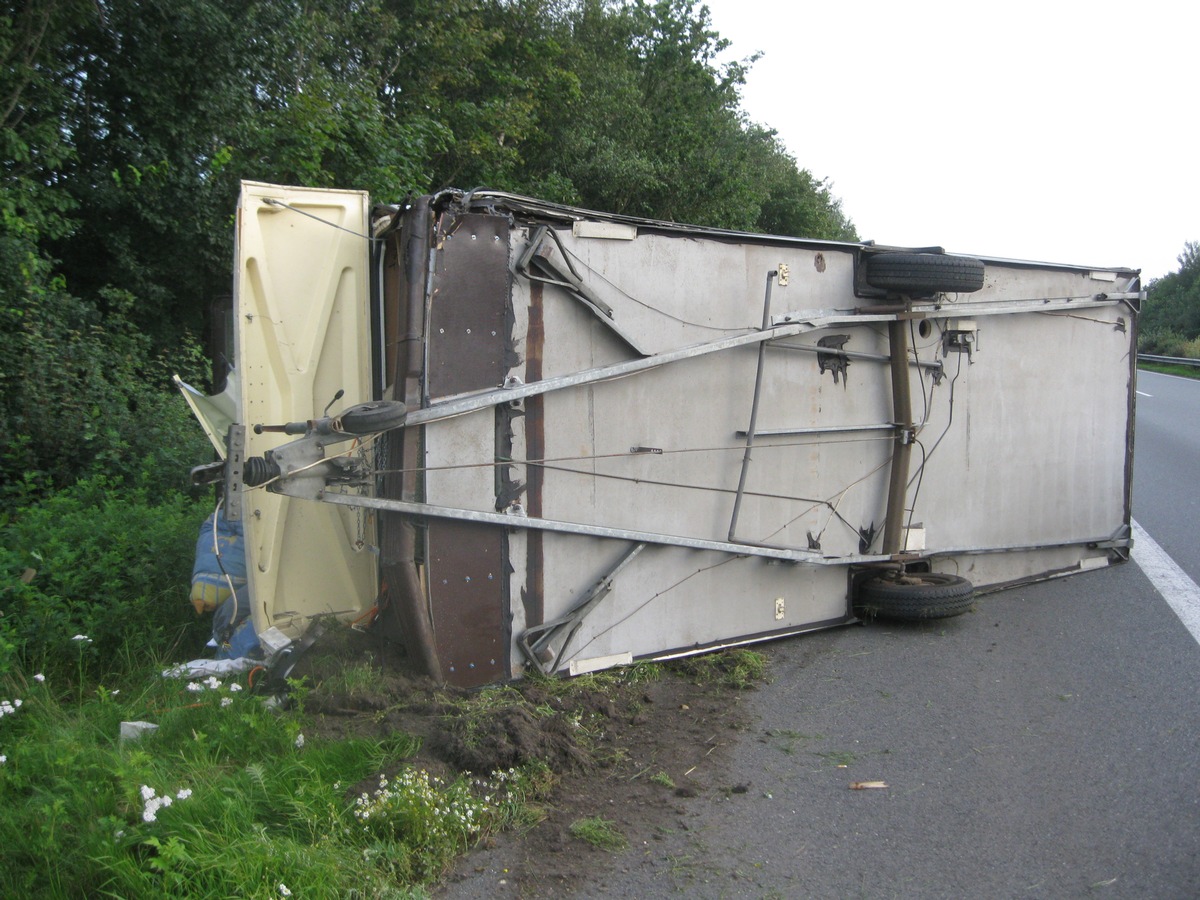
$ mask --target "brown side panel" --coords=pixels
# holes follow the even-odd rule
[[[429,590],[438,657],[445,681],[459,686],[471,687],[508,679],[509,619],[506,598],[508,580],[505,561],[505,532],[497,527],[450,520],[431,520],[428,528],[429,556]]]
[[[434,398],[502,385],[511,360],[509,221],[501,216],[471,214],[457,217],[438,235],[428,319],[426,393]],[[443,676],[449,683],[469,687],[506,679],[509,671],[510,622],[507,538],[504,529],[473,523],[430,519],[427,531],[428,588],[437,655]]]
[[[508,341],[506,313],[509,304],[508,223],[505,217],[473,214],[459,217],[440,239],[440,249],[436,255],[428,334],[427,394],[432,398],[500,386],[506,374]]]

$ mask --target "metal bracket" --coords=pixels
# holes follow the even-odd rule
[[[225,475],[225,463],[223,459],[211,463],[195,466],[190,471],[190,483],[194,488],[223,482]]]
[[[869,553],[870,548],[878,534],[878,530],[874,521],[870,525],[858,529],[860,539],[859,550],[860,554],[865,554]]]
[[[851,339],[851,335],[845,334],[834,334],[819,339],[817,343],[818,347],[825,348],[832,352],[824,353],[818,352],[819,373],[823,374],[828,371],[832,372],[835,385],[839,383],[839,375],[844,388],[846,387],[846,380],[849,358],[842,352],[845,344]]]
[[[942,336],[942,357],[946,358],[953,352],[966,353],[969,363],[973,361],[973,353],[978,345],[978,330],[973,320],[949,319],[948,326]]]
[[[638,543],[628,550],[614,567],[594,585],[575,608],[563,617],[527,629],[518,639],[518,646],[529,662],[543,674],[550,675],[559,670],[569,644],[587,616],[613,589],[613,583],[618,575],[648,544]],[[561,638],[556,650],[551,646]]]
[[[613,309],[598,296],[582,279],[572,264],[570,257],[554,229],[543,224],[535,229],[527,245],[515,265],[515,271],[530,280],[560,287],[586,307],[618,337],[639,355],[644,357],[650,355],[638,345],[637,341],[616,323]],[[558,262],[553,253],[555,246],[563,263]],[[548,246],[551,241],[554,247]]]
[[[1132,528],[1123,524],[1115,530],[1113,534],[1106,540],[1099,540],[1091,542],[1087,546],[1097,549],[1108,550],[1112,556],[1123,561],[1129,561],[1133,544]]]
[[[340,436],[333,437],[310,433],[304,437],[267,451],[266,459],[278,467],[279,477],[267,486],[270,492],[311,500],[321,500],[327,485],[365,486],[370,480],[363,462],[358,459],[343,456],[325,457],[325,445],[341,440]]]
[[[243,467],[245,463],[245,426],[234,423],[230,425],[226,437],[227,456],[225,461],[223,502],[225,518],[231,522],[241,521],[242,515],[241,497],[243,488]]]

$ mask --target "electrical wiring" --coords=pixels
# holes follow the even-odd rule
[[[630,619],[647,606],[662,596],[676,589],[696,576],[720,567],[742,557],[732,556],[712,565],[700,568],[676,582],[651,596],[628,612],[625,616],[603,629],[597,632],[585,643],[580,646],[573,654],[577,657],[585,649],[597,640]]]
[[[577,254],[563,248],[564,253],[580,264],[589,274],[598,278],[630,301],[652,312],[682,324],[706,330],[724,333],[751,333],[760,329],[755,326],[741,326],[729,327],[715,326],[688,320],[674,315],[643,301],[632,295],[608,278],[601,272],[594,269]]]

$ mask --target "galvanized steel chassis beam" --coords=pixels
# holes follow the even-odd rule
[[[338,505],[396,512],[414,516],[451,519],[495,525],[507,528],[523,528],[701,550],[719,552],[740,556],[752,556],[788,562],[821,565],[865,564],[887,561],[889,557],[878,555],[861,555],[837,557],[823,557],[817,551],[713,540],[517,515],[449,507],[327,491],[315,499]],[[286,487],[286,480],[281,480],[275,487]]]
[[[858,315],[829,310],[775,317],[773,325],[752,333],[691,346],[645,358],[609,365],[527,384],[514,383],[497,389],[440,402],[423,409],[409,411],[404,427],[424,425],[501,404],[574,386],[587,385],[730,349],[764,343],[838,325],[855,325],[870,322],[898,323],[899,313]],[[813,565],[857,565],[887,562],[901,553],[897,547],[891,553],[825,557],[816,550],[762,545],[734,540],[720,541],[490,512],[371,497],[325,490],[316,495],[318,500],[344,506],[392,511],[414,516],[464,520],[512,528],[525,528],[694,549]],[[1055,312],[1118,304],[1140,298],[1140,293],[1128,293],[1057,299],[1008,302],[987,307],[980,304],[961,304],[949,309],[914,309],[909,313],[931,317],[958,317],[1034,311]],[[986,553],[999,548],[979,547],[940,551],[931,555],[954,553]],[[1096,544],[1109,537],[1063,542],[1054,545]],[[273,485],[273,490],[289,495],[286,476]]]
[[[812,310],[773,317],[769,328],[730,338],[706,342],[640,359],[595,368],[527,384],[515,383],[487,391],[433,403],[429,407],[409,411],[405,427],[423,425],[497,405],[570,387],[587,385],[734,348],[759,344],[840,325],[859,325],[873,322],[884,323],[896,321],[898,313],[858,314],[841,310]],[[1100,307],[1137,299],[1143,295],[1137,292],[1071,298],[1012,301],[994,305],[978,303],[939,307],[914,306],[911,314],[930,318],[960,318],[1033,311],[1046,313]]]

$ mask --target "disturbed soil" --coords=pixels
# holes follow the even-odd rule
[[[399,731],[420,738],[418,758],[405,761],[446,779],[467,772],[483,775],[540,759],[554,773],[552,789],[536,803],[539,821],[531,827],[491,835],[458,862],[434,891],[441,897],[463,897],[502,894],[536,897],[565,894],[608,863],[608,854],[572,834],[571,826],[582,819],[603,818],[632,846],[641,846],[680,824],[690,799],[714,792],[739,793],[747,789],[728,776],[729,745],[748,722],[740,701],[746,686],[742,671],[732,672],[738,657],[717,655],[567,681],[528,679],[480,692],[441,687],[412,673],[401,654],[357,631],[340,631],[315,646],[293,670],[293,677],[306,677],[312,688],[304,703],[316,734],[333,740],[356,736],[384,737]],[[371,684],[339,687],[338,670],[366,661],[373,666]],[[369,780],[354,790],[368,790],[375,785]]]

